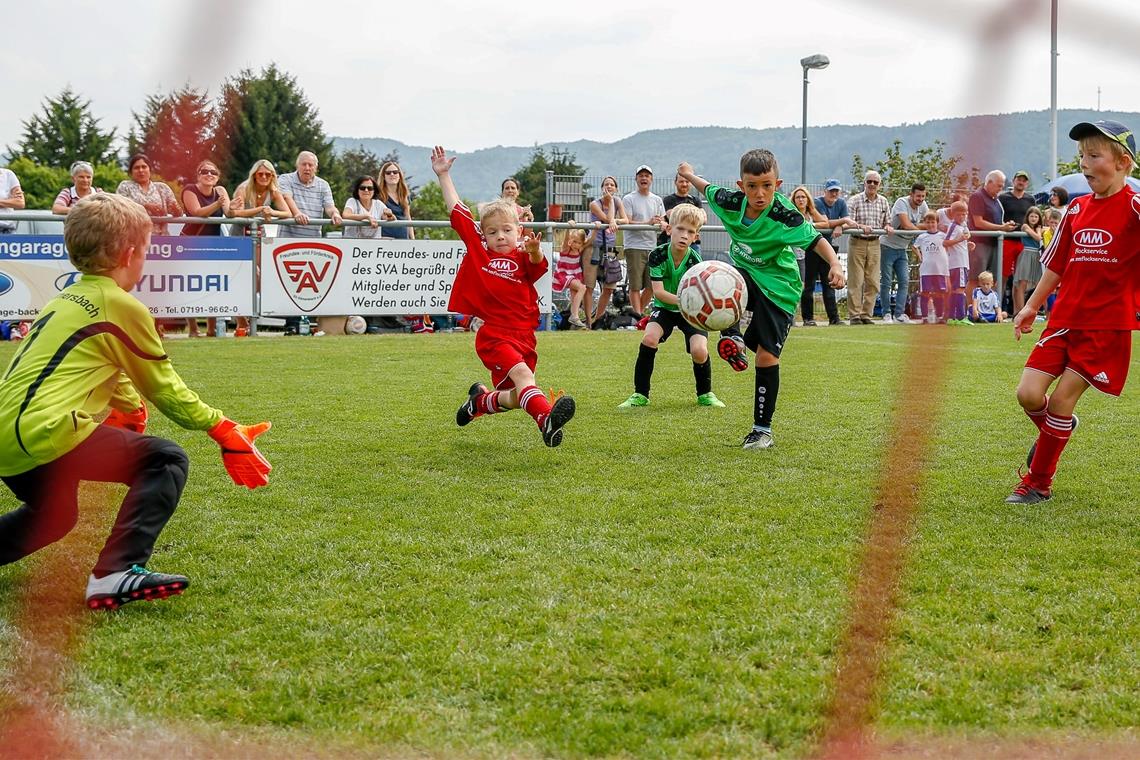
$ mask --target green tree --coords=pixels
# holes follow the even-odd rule
[[[1057,169],[1057,176],[1063,176],[1081,172],[1079,164],[1080,158],[1079,154],[1069,161],[1058,160]],[[1134,164],[1131,174],[1132,178],[1140,179],[1140,164]]]
[[[24,155],[12,161],[9,166],[19,179],[24,194],[27,209],[50,209],[59,191],[70,186],[72,182],[67,168],[39,164]],[[118,185],[127,175],[116,163],[99,164],[94,167],[94,186],[114,193]]]
[[[431,182],[421,188],[411,202],[411,215],[413,220],[425,220],[448,221],[448,215],[440,186],[437,182]],[[447,240],[456,240],[460,238],[451,227],[445,228],[416,228],[416,239]],[[479,216],[477,205],[474,201],[464,198],[463,203],[471,209],[477,220]]]
[[[518,180],[520,189],[519,201],[522,205],[531,204],[536,221],[546,221],[546,171],[552,171],[556,175],[582,176],[585,172],[576,162],[576,156],[571,151],[552,146],[549,156],[542,147],[536,145],[528,162],[517,169],[513,176]]]
[[[365,176],[378,177],[379,170],[385,159],[379,158],[371,151],[361,145],[356,148],[346,150],[339,154],[338,158],[343,174],[349,185],[358,177]]]
[[[68,168],[72,162],[82,159],[96,164],[113,162],[117,157],[113,147],[116,130],[103,131],[90,111],[90,101],[82,99],[68,86],[55,98],[49,98],[44,102],[42,114],[34,115],[22,124],[24,133],[17,145],[6,148],[12,158],[25,157],[42,166]]]
[[[148,96],[143,114],[132,113],[134,124],[128,136],[128,150],[130,154],[145,153],[150,159],[152,172],[167,180],[179,180],[184,183],[194,181],[197,164],[206,159],[217,161],[222,157],[213,155],[213,138],[217,123],[217,113],[206,94],[187,85],[180,90],[164,95]]]
[[[908,194],[913,183],[924,183],[933,203],[940,203],[951,190],[966,186],[964,178],[961,182],[952,173],[961,159],[960,155],[945,156],[945,142],[936,139],[933,145],[921,148],[908,155],[903,154],[902,141],[897,139],[884,151],[884,157],[868,168],[860,154],[854,154],[852,165],[852,177],[861,178],[869,168],[878,172],[883,180],[881,191],[884,195],[892,198]]]
[[[225,82],[220,96],[218,125],[215,135],[215,145],[226,186],[232,188],[247,178],[250,168],[257,159],[269,159],[281,173],[293,171],[297,154],[306,149],[317,155],[320,175],[332,186],[335,199],[340,205],[348,194],[344,174],[334,152],[332,140],[325,135],[318,113],[297,84],[294,78],[271,64],[256,74],[247,68]]]

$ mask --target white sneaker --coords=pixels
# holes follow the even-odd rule
[[[892,315],[888,313],[882,317],[882,324],[893,324],[894,320]]]
[[[911,321],[909,317],[904,313],[897,318],[896,321],[901,324],[909,324]]]
[[[147,601],[161,599],[182,593],[189,586],[189,581],[185,576],[156,573],[134,564],[127,570],[109,574],[101,578],[96,578],[93,574],[89,576],[86,592],[86,601],[89,608],[113,610],[129,602],[142,600]]]

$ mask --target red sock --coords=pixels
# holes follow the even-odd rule
[[[480,416],[484,414],[494,414],[504,411],[498,400],[499,396],[499,391],[488,391],[478,396],[475,401],[476,416]]]
[[[1041,432],[1045,429],[1045,421],[1048,408],[1049,397],[1047,394],[1045,397],[1043,406],[1038,410],[1033,412],[1027,411],[1025,412],[1030,419]]]
[[[1056,471],[1059,459],[1072,434],[1072,417],[1047,414],[1045,425],[1038,437],[1036,448],[1030,467],[1030,476],[1033,487],[1048,492]]]
[[[544,422],[550,411],[551,407],[544,393],[537,386],[529,386],[521,390],[519,396],[520,406],[533,418],[540,427]]]

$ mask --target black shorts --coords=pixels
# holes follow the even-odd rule
[[[752,314],[749,326],[743,337],[746,346],[754,352],[759,347],[779,358],[794,321],[794,315],[786,312],[778,307],[764,294],[748,272],[738,268],[738,272],[744,277],[748,292],[748,309]]]
[[[664,343],[669,337],[675,328],[680,330],[685,338],[685,351],[690,352],[689,339],[696,335],[707,337],[708,333],[695,327],[685,320],[679,312],[658,307],[654,307],[650,314],[649,322],[658,324],[662,330],[662,335],[658,343]]]

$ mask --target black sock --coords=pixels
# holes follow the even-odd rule
[[[755,366],[756,380],[754,402],[754,424],[759,427],[770,429],[775,409],[779,388],[779,364],[769,366]]]
[[[635,392],[648,397],[650,390],[650,382],[653,371],[657,349],[640,343],[638,357],[635,366],[634,378]]]
[[[696,392],[698,396],[711,392],[711,382],[712,378],[711,365],[711,359],[707,357],[703,364],[698,364],[694,362],[693,369],[696,387]]]

